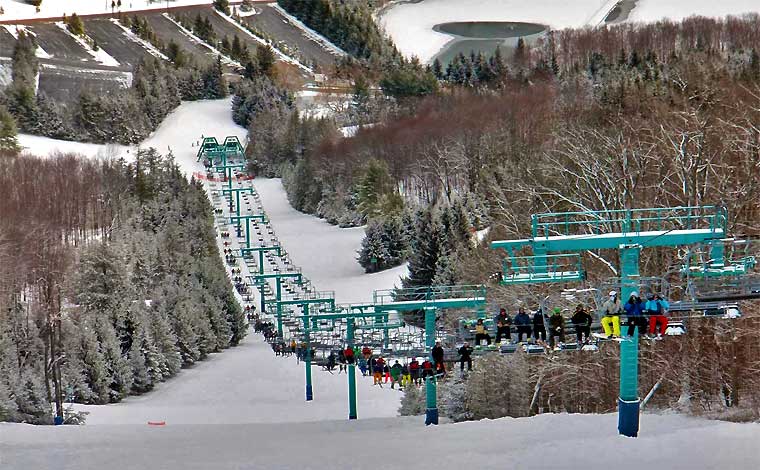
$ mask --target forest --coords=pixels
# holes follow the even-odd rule
[[[235,299],[217,248],[212,209],[200,184],[188,181],[170,158],[150,149],[140,151],[135,162],[90,160],[65,154],[45,159],[30,157],[0,159],[0,364],[0,420],[42,424],[51,423],[54,415],[68,423],[80,423],[85,417],[63,407],[63,402],[101,404],[117,402],[130,395],[142,394],[210,354],[238,344],[247,333],[243,312]]]

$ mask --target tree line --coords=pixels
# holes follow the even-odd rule
[[[88,160],[69,155],[43,159],[33,157],[0,159],[0,325],[0,421],[50,423],[54,415],[73,423],[83,418],[63,407],[63,402],[102,404],[116,402],[127,396],[143,393],[209,354],[236,345],[246,334],[244,314],[235,299],[217,250],[212,209],[200,184],[186,180],[170,156],[164,158],[151,149],[139,151],[134,162]]]

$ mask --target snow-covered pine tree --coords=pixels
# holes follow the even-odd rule
[[[387,269],[391,256],[383,238],[384,232],[382,223],[372,219],[368,224],[365,230],[365,234],[359,254],[358,261],[361,266],[365,268],[365,272],[371,273]]]
[[[425,401],[425,395],[420,387],[413,385],[405,388],[400,407],[398,411],[400,416],[415,416],[423,414],[426,408]]]
[[[468,410],[466,381],[462,375],[454,373],[452,378],[444,382],[439,383],[438,392],[440,397],[439,406],[442,413],[454,422],[460,422],[472,419],[472,413]]]
[[[14,118],[13,117],[4,106],[0,105],[0,157],[16,155],[20,149],[17,138],[17,130]]]

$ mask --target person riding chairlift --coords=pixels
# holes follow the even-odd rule
[[[610,291],[608,299],[602,306],[603,317],[601,321],[605,334],[608,338],[620,337],[620,316],[622,308],[616,291]]]
[[[658,323],[660,328],[655,339],[662,339],[662,336],[665,335],[667,329],[668,323],[667,313],[669,308],[669,303],[658,294],[654,295],[649,294],[645,307],[650,317],[649,324],[649,335],[650,337],[654,335],[658,325]]]

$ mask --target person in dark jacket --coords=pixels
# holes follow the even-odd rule
[[[561,307],[555,307],[552,314],[549,319],[550,334],[549,337],[549,343],[552,348],[556,345],[555,338],[559,338],[559,340],[562,344],[565,340],[564,334],[565,326],[565,322],[564,318],[561,313]]]
[[[436,345],[432,348],[431,353],[433,359],[435,371],[436,374],[445,374],[444,355],[444,350],[441,345],[440,341],[436,341]]]
[[[336,363],[336,355],[332,352],[331,352],[327,359],[327,369],[328,371],[332,371],[335,367]]]
[[[575,327],[577,340],[579,346],[584,343],[584,334],[585,336],[585,341],[588,342],[590,334],[590,329],[592,322],[592,317],[584,308],[583,304],[578,304],[572,317],[571,316],[571,321]]]
[[[531,335],[531,320],[530,316],[526,313],[525,308],[521,306],[518,310],[518,314],[514,317],[514,322],[516,326],[518,339],[517,337],[518,343],[522,341],[522,337],[524,333],[528,341]]]
[[[390,366],[391,388],[393,389],[395,388],[395,384],[398,383],[400,384],[403,367],[397,359],[391,368]],[[400,387],[401,389],[401,384]]]
[[[473,349],[468,342],[465,342],[462,347],[459,348],[458,352],[460,356],[460,371],[464,371],[464,366],[466,362],[467,364],[468,371],[472,371],[472,360],[471,356]]]
[[[512,323],[512,320],[507,313],[506,309],[501,308],[499,313],[494,320],[497,328],[496,343],[500,343],[502,338],[502,337],[506,337],[511,343],[511,338],[510,327]]]
[[[645,332],[648,326],[648,320],[644,313],[644,309],[645,305],[642,300],[638,295],[638,292],[634,291],[630,295],[629,299],[624,306],[624,309],[627,316],[628,336],[634,336],[635,327],[638,326],[640,334]]]
[[[545,316],[540,306],[533,316],[533,335],[536,341],[541,341],[545,343],[546,339]]]

